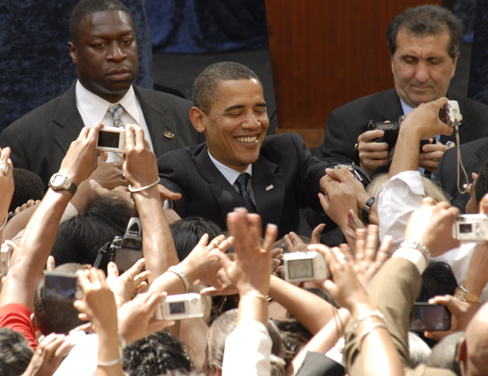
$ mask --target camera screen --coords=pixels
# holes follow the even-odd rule
[[[132,266],[136,262],[144,256],[141,250],[119,249],[117,249],[115,255],[114,261],[119,269],[119,274],[123,273]]]
[[[119,144],[120,133],[106,132],[105,133],[102,129],[99,133],[98,142],[97,146],[100,147],[105,147],[118,148]]]
[[[304,260],[292,260],[288,262],[288,278],[292,279],[299,278],[313,278],[313,260],[309,259]]]
[[[441,330],[445,330],[446,320],[447,320],[445,311],[445,307],[441,305],[427,305],[423,306],[414,306],[411,316],[410,325],[410,330],[415,331],[425,331],[427,330],[432,331]]]
[[[472,233],[472,224],[467,223],[465,224],[459,224],[459,232],[463,234],[467,234]]]
[[[169,308],[170,314],[182,314],[186,313],[185,304],[184,302],[176,302],[172,303],[169,303]]]
[[[44,297],[48,299],[67,300],[71,301],[75,300],[76,286],[77,276],[65,276],[49,274],[46,274],[45,278],[44,293]]]

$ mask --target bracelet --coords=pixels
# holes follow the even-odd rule
[[[147,189],[152,187],[158,184],[159,184],[160,180],[159,176],[157,180],[157,181],[146,186],[139,188],[135,188],[131,187],[131,185],[128,186],[128,190],[132,193],[140,192]]]
[[[384,320],[384,315],[378,310],[374,311],[370,310],[368,310],[359,315],[357,321],[354,323],[353,328],[354,332],[356,332],[358,328],[366,319],[374,317],[377,317],[383,320]]]
[[[366,336],[374,330],[379,328],[383,328],[388,331],[388,330],[385,324],[383,323],[374,323],[376,324],[372,324],[364,329],[359,339],[359,347],[361,347],[362,342]]]
[[[121,362],[123,358],[123,355],[121,350],[119,348],[120,357],[112,361],[104,362],[97,361],[97,366],[99,366],[106,367],[115,365]]]
[[[173,265],[166,270],[175,274],[181,279],[185,286],[185,293],[189,291],[190,286],[189,282],[186,276],[177,265]]]
[[[372,206],[375,202],[375,197],[370,197],[366,202],[362,210],[362,219],[365,224],[369,224],[369,213]]]
[[[251,297],[263,300],[264,301],[267,303],[269,303],[268,297],[264,295],[260,294],[254,294],[250,295]]]
[[[9,213],[7,212],[3,225],[0,227],[0,231],[2,231],[5,227],[8,221]]]
[[[401,243],[400,248],[406,248],[415,249],[422,253],[426,261],[427,265],[430,263],[431,257],[429,249],[425,246],[417,242],[413,241],[405,240],[405,241]]]

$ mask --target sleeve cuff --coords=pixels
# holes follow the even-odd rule
[[[417,268],[421,276],[428,266],[424,255],[420,251],[416,249],[410,248],[400,248],[393,254],[392,258],[399,257],[406,259],[413,263]]]

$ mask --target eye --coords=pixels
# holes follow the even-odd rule
[[[227,114],[228,116],[233,118],[237,118],[241,116],[241,112],[237,112],[239,113],[229,113]]]
[[[411,56],[408,56],[404,58],[404,61],[409,64],[412,64],[417,62],[417,59],[416,58]]]
[[[254,113],[258,115],[262,115],[266,114],[266,108],[259,108],[257,109],[256,110],[255,108]]]

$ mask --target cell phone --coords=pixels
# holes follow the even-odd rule
[[[113,152],[124,153],[126,148],[126,130],[123,128],[105,128],[100,130],[97,141],[96,150]]]
[[[419,303],[415,303],[410,318],[410,331],[418,332],[431,331],[446,331],[450,329],[451,323],[451,314],[446,306],[439,304]]]
[[[172,295],[167,296],[164,302],[160,304],[155,313],[155,320],[178,320],[199,317],[203,317],[204,313],[201,295],[196,293],[188,293],[184,294]]]
[[[70,302],[84,298],[84,293],[79,283],[78,276],[74,273],[67,273],[49,272],[44,275],[43,299],[60,300]]]

